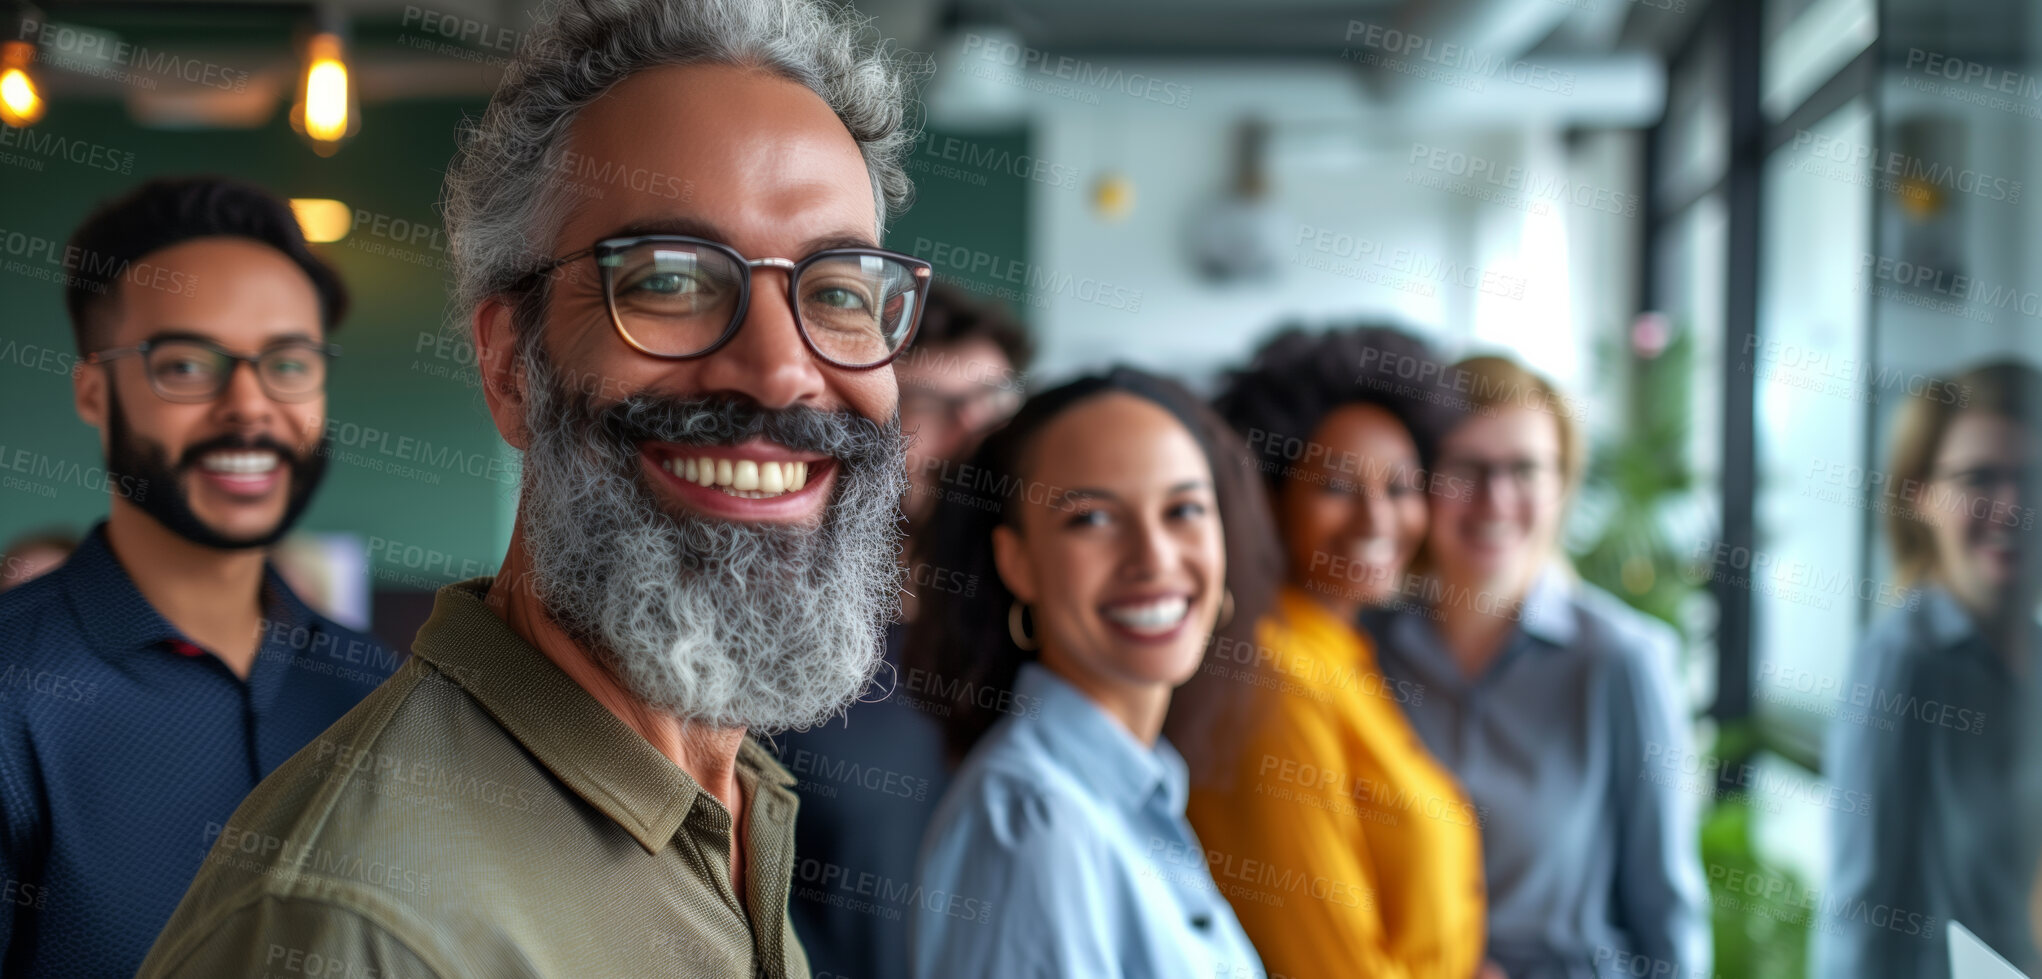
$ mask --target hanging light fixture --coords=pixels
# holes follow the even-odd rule
[[[25,40],[10,40],[0,43],[0,122],[16,128],[32,126],[43,117],[47,103],[30,69],[36,49],[33,43]]]
[[[0,19],[9,28],[0,46],[0,122],[19,128],[33,125],[43,117],[47,105],[44,93],[31,70],[35,58],[36,44],[30,37],[38,33],[42,22],[41,14],[31,5],[14,5],[10,16]]]
[[[318,29],[307,41],[303,73],[291,114],[292,127],[305,137],[320,156],[332,156],[341,143],[359,130],[359,106],[346,57],[343,20],[330,8],[322,8],[318,20]]]

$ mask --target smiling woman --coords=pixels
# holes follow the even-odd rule
[[[1558,549],[1559,528],[1582,469],[1582,442],[1561,392],[1548,380],[1506,357],[1478,357],[1458,362],[1447,374],[1467,395],[1470,413],[1442,436],[1433,468],[1442,491],[1433,496],[1425,548],[1429,575],[1416,585],[1421,599],[1364,615],[1364,625],[1380,643],[1380,668],[1390,681],[1422,685],[1426,696],[1400,704],[1423,744],[1457,778],[1481,818],[1482,868],[1488,906],[1487,954],[1507,975],[1590,974],[1607,957],[1662,963],[1675,974],[1708,974],[1710,932],[1703,873],[1694,848],[1695,806],[1678,782],[1641,779],[1650,757],[1686,757],[1691,739],[1677,674],[1678,640],[1671,630],[1571,574]]]
[[[1424,697],[1422,685],[1386,679],[1379,668],[1374,637],[1359,628],[1358,613],[1403,602],[1410,564],[1428,528],[1428,471],[1442,434],[1460,419],[1446,386],[1417,379],[1441,376],[1443,366],[1427,343],[1392,328],[1364,327],[1317,334],[1288,330],[1264,345],[1248,368],[1233,374],[1216,405],[1260,454],[1290,568],[1276,607],[1260,627],[1251,653],[1227,655],[1232,665],[1205,671],[1196,693],[1215,686],[1253,689],[1259,699],[1219,736],[1193,739],[1180,712],[1171,721],[1197,771],[1188,810],[1203,842],[1230,865],[1309,869],[1327,899],[1281,903],[1235,899],[1235,905],[1272,974],[1315,975],[1332,961],[1378,979],[1469,979],[1482,963],[1484,908],[1478,813],[1444,767],[1421,744],[1399,706]],[[1409,380],[1388,369],[1353,370],[1355,365],[1409,365]],[[1369,894],[1367,902],[1337,899],[1346,893]]]
[[[1261,493],[1242,447],[1198,401],[1171,381],[1124,369],[1070,383],[1033,399],[959,471],[982,475],[966,487],[945,487],[924,546],[926,562],[994,583],[976,592],[928,601],[908,640],[906,661],[944,692],[949,747],[968,756],[930,823],[918,876],[922,893],[952,895],[949,906],[916,908],[912,944],[915,976],[1091,975],[1156,976],[1253,974],[1261,969],[1184,818],[1188,776],[1184,759],[1159,733],[1174,690],[1196,674],[1215,633],[1254,620],[1265,606],[1277,569]],[[961,900],[1003,909],[996,915],[961,922],[943,911]]]
[[[2034,683],[2038,647],[2034,611],[2042,586],[2042,550],[2037,550],[2033,511],[2042,459],[2042,373],[2018,361],[2000,359],[1955,377],[1948,399],[1929,391],[1908,398],[1896,416],[1883,504],[1898,577],[1911,589],[1900,607],[1878,619],[1859,646],[1848,682],[1852,711],[1838,713],[1826,731],[1824,770],[1835,790],[1883,801],[1865,811],[1831,810],[1831,887],[1840,905],[1901,909],[1932,921],[1957,921],[2030,975],[2042,962],[2026,917],[2042,839],[2034,830],[2042,809],[2042,781],[2034,776]],[[1943,928],[1909,929],[1897,909],[1890,924],[1853,916],[1817,934],[1817,974],[1885,977],[1949,975]]]

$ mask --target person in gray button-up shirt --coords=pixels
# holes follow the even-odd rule
[[[1815,975],[1931,979],[1949,976],[1947,922],[1958,922],[2031,976],[2042,966],[2028,918],[2042,844],[2042,752],[2037,752],[2035,603],[2042,584],[2035,541],[2035,466],[2042,461],[2037,420],[2042,374],[2024,364],[2004,360],[1972,370],[1947,386],[1930,386],[1899,408],[1887,476],[1896,493],[1884,502],[1898,585],[1915,589],[1871,629],[1856,654],[1847,683],[1836,686],[1823,772],[1836,789],[1871,799],[1863,812],[1837,812],[1831,816],[1831,868],[1815,945]]]
[[[1476,410],[1443,440],[1431,485],[1433,516],[1427,547],[1430,576],[1412,579],[1400,606],[1369,617],[1364,626],[1379,639],[1384,676],[1424,691],[1403,704],[1425,745],[1458,776],[1480,813],[1490,908],[1488,955],[1513,979],[1610,975],[1707,976],[1710,944],[1692,780],[1680,777],[1681,760],[1694,758],[1686,707],[1676,683],[1677,642],[1672,630],[1575,578],[1556,560],[1560,521],[1581,467],[1581,444],[1566,403],[1547,381],[1501,358],[1476,358],[1453,368]]]

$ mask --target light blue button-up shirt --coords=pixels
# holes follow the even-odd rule
[[[1262,979],[1260,960],[1213,879],[1185,814],[1189,779],[1185,762],[1165,740],[1149,749],[1077,689],[1038,664],[1024,664],[1016,681],[1017,698],[1041,709],[1000,720],[968,756],[934,815],[922,848],[911,931],[914,973],[917,979],[1079,977]]]
[[[2018,669],[1984,639],[1969,615],[1947,591],[1933,586],[1911,594],[1906,606],[1879,621],[1862,641],[1847,689],[1834,695],[1823,772],[1838,792],[1870,804],[1832,809],[1831,881],[1813,904],[1817,975],[1875,979],[1937,979],[1950,976],[1946,924],[1954,918],[2031,977],[2042,967],[2027,916],[2042,842],[2042,757],[2032,654]]]
[[[1513,979],[1628,975],[1707,976],[1711,952],[1707,897],[1699,856],[1698,797],[1679,776],[1696,757],[1685,707],[1676,683],[1677,642],[1673,630],[1555,568],[1543,574],[1531,589],[1504,650],[1480,677],[1463,674],[1428,614],[1410,611],[1371,614],[1363,622],[1377,639],[1384,676],[1423,691],[1402,704],[1425,745],[1458,776],[1480,812],[1490,911],[1488,955]]]

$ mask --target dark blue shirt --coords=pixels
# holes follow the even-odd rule
[[[794,879],[787,911],[817,979],[888,979],[908,976],[908,918],[912,915],[916,860],[923,833],[949,781],[939,717],[956,691],[943,689],[922,671],[899,667],[904,628],[896,623],[887,632],[887,663],[877,681],[887,696],[854,705],[845,716],[804,732],[786,732],[775,738],[778,759],[798,780]]]
[[[313,613],[268,569],[261,647],[246,681],[185,638],[146,601],[111,551],[102,524],[58,570],[0,595],[0,976],[132,976],[199,869],[222,825],[260,780],[344,714],[393,670],[399,658],[380,643]]]

